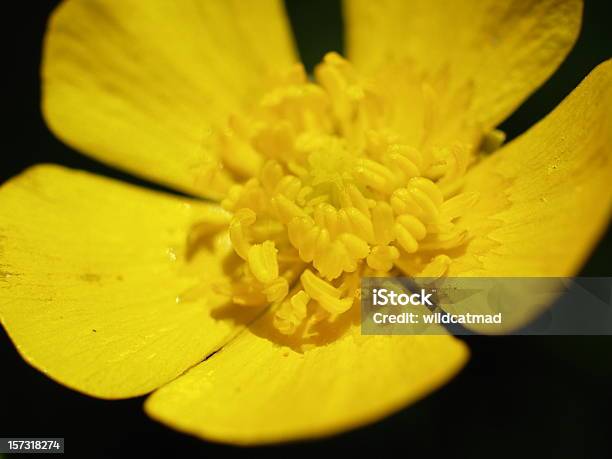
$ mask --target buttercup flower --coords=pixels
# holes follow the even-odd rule
[[[23,358],[62,385],[108,400],[153,393],[144,404],[148,415],[172,427],[211,440],[245,445],[323,436],[375,421],[426,395],[449,380],[467,360],[467,347],[452,336],[361,336],[359,324],[358,292],[361,276],[568,276],[577,271],[609,220],[611,197],[612,93],[610,60],[597,67],[556,110],[522,136],[502,148],[503,134],[494,128],[554,71],[573,45],[580,27],[581,3],[575,0],[491,1],[348,0],[344,4],[347,58],[330,52],[310,77],[299,63],[281,2],[273,0],[71,1],[61,4],[49,23],[42,66],[44,115],[51,129],[66,143],[98,159],[195,196],[186,199],[51,165],[34,166],[0,188],[0,319]],[[517,317],[516,327],[532,317]]]

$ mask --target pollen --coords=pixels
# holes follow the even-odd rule
[[[273,306],[274,325],[281,334],[311,336],[322,322],[332,323],[356,305],[359,295],[359,280],[362,276],[427,275],[443,276],[452,260],[448,253],[467,242],[469,235],[457,221],[466,208],[474,203],[476,196],[460,192],[462,175],[472,158],[469,147],[458,144],[427,147],[411,144],[391,128],[389,121],[393,108],[383,95],[385,87],[359,75],[349,62],[336,53],[329,53],[316,69],[312,81],[299,64],[275,78],[259,101],[247,112],[231,116],[225,129],[217,134],[216,145],[220,167],[231,173],[233,183],[221,205],[233,215],[228,229],[232,247],[240,260],[229,285],[218,286],[217,290],[241,306]],[[406,266],[417,266],[410,260],[420,260],[420,272],[407,272]],[[427,97],[433,97],[425,87]]]

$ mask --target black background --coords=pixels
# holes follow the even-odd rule
[[[612,457],[612,337],[473,337],[465,337],[472,351],[472,358],[463,372],[447,386],[403,411],[377,424],[325,440],[256,449],[257,452],[312,453],[324,450],[373,447],[381,453],[411,456],[447,454],[451,457],[524,457],[587,458]],[[60,386],[29,366],[18,356],[6,334],[0,328],[0,436],[61,436],[66,438],[67,452],[80,457],[113,457],[137,455],[144,457],[181,457],[254,452],[204,442],[168,429],[148,419],[141,409],[144,398],[112,402],[93,399]],[[39,70],[41,43],[48,15],[57,2],[47,0],[3,2],[2,29],[6,33],[3,72],[10,80],[3,88],[5,120],[0,158],[0,183],[35,163],[53,162],[88,170],[146,186],[155,186],[126,174],[119,173],[79,154],[55,139],[45,126],[39,111]],[[501,127],[512,139],[523,132],[560,102],[593,68],[612,54],[611,1],[586,1],[582,33],[578,43],[558,72],[511,117]],[[329,49],[342,50],[342,24],[339,4],[335,1],[289,0],[287,5],[303,60],[311,68]],[[610,267],[612,238],[610,229],[581,273],[588,276],[612,275]]]

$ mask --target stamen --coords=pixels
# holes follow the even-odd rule
[[[277,257],[277,250],[273,241],[268,240],[262,243],[254,245],[249,249],[248,258],[249,266],[253,274],[258,281],[265,284],[269,284],[278,278],[279,272]]]
[[[460,193],[462,179],[473,157],[470,149],[462,145],[432,146],[423,149],[404,141],[401,132],[393,132],[388,117],[388,98],[382,97],[386,87],[359,75],[339,54],[329,53],[315,71],[316,82],[309,82],[302,67],[297,66],[275,78],[268,91],[250,112],[230,118],[227,129],[219,134],[217,145],[222,166],[233,175],[235,183],[221,205],[234,215],[228,227],[232,245],[242,264],[234,273],[232,282],[215,288],[239,305],[254,306],[275,305],[274,325],[281,334],[292,335],[298,333],[304,338],[316,333],[316,325],[324,321],[332,322],[354,306],[361,274],[389,276],[408,268],[411,258],[424,256],[431,261],[419,273],[442,277],[453,260],[445,253],[467,242],[469,236],[456,220],[479,198],[473,193]],[[427,130],[439,121],[436,91],[426,82],[422,85],[424,99],[430,104],[424,116]]]

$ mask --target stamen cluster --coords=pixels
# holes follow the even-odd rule
[[[224,168],[232,173],[238,183],[232,187],[222,205],[233,214],[228,233],[236,254],[243,260],[230,285],[218,286],[218,290],[231,297],[234,303],[249,306],[275,305],[275,326],[281,333],[308,335],[319,321],[331,321],[351,308],[358,294],[360,275],[390,275],[399,259],[423,252],[433,252],[436,272],[443,273],[451,259],[443,253],[466,242],[467,233],[454,222],[465,208],[473,203],[475,195],[457,193],[459,181],[470,159],[468,148],[457,145],[435,151],[422,151],[403,142],[401,136],[387,129],[385,103],[379,92],[385,90],[359,76],[348,62],[335,53],[329,53],[315,71],[316,82],[309,81],[302,67],[297,65],[276,81],[248,116],[233,116],[224,132],[219,134],[217,148]]]

